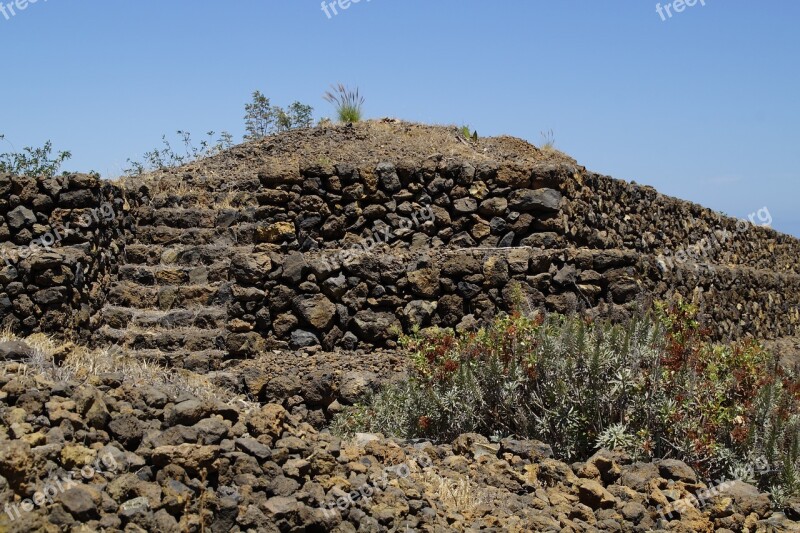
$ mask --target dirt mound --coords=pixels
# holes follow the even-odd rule
[[[295,165],[308,160],[326,166],[344,163],[360,166],[374,166],[385,160],[399,161],[406,160],[415,164],[426,159],[437,160],[443,159],[524,163],[561,162],[576,162],[558,150],[538,148],[523,140],[507,136],[466,139],[459,128],[452,126],[434,126],[405,122],[393,119],[385,119],[343,125],[328,125],[315,128],[294,130],[239,145],[220,154],[179,167],[149,174],[142,179],[150,184],[201,176],[212,181],[219,179],[230,180],[232,176],[242,180],[254,178],[265,164],[278,161],[286,165]],[[138,185],[138,179],[124,180],[131,185]]]

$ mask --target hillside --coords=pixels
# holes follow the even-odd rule
[[[0,344],[0,497],[17,505],[54,479],[93,463],[97,472],[72,489],[58,491],[44,509],[0,516],[0,531],[80,530],[80,522],[95,530],[232,531],[475,531],[791,531],[800,515],[800,505],[771,510],[768,497],[747,483],[736,482],[707,509],[680,512],[672,523],[659,522],[659,511],[707,487],[687,465],[673,459],[643,464],[620,452],[601,450],[589,460],[571,465],[559,462],[547,444],[508,437],[495,443],[477,435],[463,435],[451,444],[401,441],[377,435],[362,435],[354,442],[343,441],[326,430],[332,416],[408,370],[400,336],[441,327],[469,333],[505,311],[579,313],[591,321],[624,321],[648,309],[654,300],[695,302],[715,342],[752,338],[773,345],[787,368],[796,364],[800,334],[800,240],[759,225],[764,219],[745,223],[646,187],[595,174],[564,154],[509,137],[464,139],[457,129],[386,120],[298,130],[248,143],[186,166],[110,183],[83,174],[42,179],[0,176],[0,323],[8,331]],[[324,509],[322,504],[374,484],[368,476],[382,471],[379,465],[408,466],[405,471],[392,470],[375,497]],[[104,457],[112,457],[115,469],[97,467]]]

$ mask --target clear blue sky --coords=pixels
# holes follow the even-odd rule
[[[0,13],[2,64],[0,129],[17,148],[51,139],[56,147],[73,150],[68,170],[97,170],[105,176],[118,175],[128,159],[156,146],[161,135],[183,128],[194,133],[228,130],[241,139],[243,106],[256,88],[282,106],[296,99],[314,105],[317,118],[331,114],[321,95],[333,81],[359,86],[367,98],[365,112],[368,117],[391,116],[430,123],[471,124],[481,135],[512,134],[539,144],[541,131],[553,129],[557,146],[592,170],[654,186],[661,191],[741,217],[767,206],[776,229],[800,236],[800,213],[797,208],[800,187],[800,67],[800,1],[705,0],[662,22],[654,1],[540,0],[363,0],[329,20],[317,0],[157,1],[41,0],[6,20]]]

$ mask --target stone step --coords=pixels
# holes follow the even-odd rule
[[[141,226],[137,228],[134,237],[136,242],[143,244],[189,244],[200,245],[207,244],[232,245],[253,243],[255,228],[254,224],[246,224],[228,228],[196,228],[184,229],[165,226]]]
[[[213,263],[213,265],[189,266],[147,265],[134,264],[122,265],[119,269],[119,279],[133,282],[144,286],[165,285],[180,285],[184,284],[199,285],[228,281],[229,261]]]
[[[137,225],[141,227],[150,226],[163,226],[181,229],[200,228],[218,228],[222,229],[245,223],[254,223],[254,210],[222,209],[210,209],[199,207],[191,207],[187,208],[179,207],[154,208],[147,206],[143,206],[138,209]]]
[[[203,329],[218,329],[225,328],[227,321],[227,313],[225,309],[220,307],[199,307],[192,309],[179,309],[166,311],[156,310],[145,310],[126,307],[106,306],[99,313],[100,323],[116,329],[133,328],[147,328],[170,329],[190,327],[195,327]]]
[[[211,371],[220,369],[228,358],[227,351],[217,349],[165,351],[158,349],[125,349],[125,354],[129,357],[166,367],[184,369],[203,374]]]
[[[227,292],[227,285],[216,286],[204,285],[174,285],[146,286],[127,281],[113,282],[108,294],[107,301],[111,306],[128,307],[142,309],[165,310],[184,308],[193,308],[217,305],[226,305],[227,296],[223,296],[222,292]]]
[[[174,352],[179,350],[198,351],[223,349],[228,332],[223,329],[202,329],[194,327],[190,327],[175,329],[117,329],[106,325],[95,331],[94,338],[95,345],[114,345],[126,348],[139,349],[155,349],[167,352]]]
[[[158,193],[150,199],[150,204],[154,209],[171,208],[205,208],[209,206],[218,206],[220,211],[225,209],[242,210],[250,208],[257,208],[259,204],[255,193],[261,190],[263,185],[256,179],[245,183],[238,183],[233,186],[229,182],[213,184],[180,184],[176,187],[172,184],[167,184],[159,191],[152,191]]]
[[[195,245],[181,245],[127,244],[126,249],[126,259],[128,264],[147,265],[159,265],[210,266],[220,263],[229,264],[230,258],[237,253],[249,254],[253,252],[253,245],[238,246],[213,244]]]

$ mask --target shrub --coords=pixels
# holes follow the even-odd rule
[[[214,141],[215,131],[206,132],[206,138],[201,140],[196,146],[189,131],[178,130],[177,134],[183,146],[183,151],[175,150],[166,135],[162,135],[162,146],[145,153],[142,160],[127,160],[129,167],[123,170],[124,174],[130,176],[135,176],[143,174],[148,171],[162,170],[183,165],[204,157],[212,156],[233,146],[233,136],[227,132],[222,132],[218,138]]]
[[[245,128],[248,133],[244,136],[244,140],[256,140],[272,134],[298,128],[311,127],[313,123],[313,107],[294,101],[287,109],[277,106],[273,106],[268,98],[259,91],[255,91],[252,96],[252,101],[245,105]]]
[[[362,109],[365,99],[359,93],[358,87],[354,90],[349,89],[341,83],[335,86],[331,86],[332,90],[325,92],[324,99],[335,106],[339,121],[345,123],[352,123],[359,122],[362,117]]]
[[[684,460],[708,479],[727,476],[763,457],[774,467],[758,480],[762,486],[797,494],[800,440],[800,387],[795,376],[787,375],[761,346],[751,340],[725,346],[714,345],[695,319],[696,309],[681,302],[671,306],[660,306],[623,324],[589,323],[581,317],[502,315],[483,329],[457,337],[446,331],[402,339],[411,356],[410,378],[388,386],[361,405],[346,409],[334,422],[335,431],[344,434],[360,431],[381,432],[400,437],[447,441],[464,432],[477,432],[489,436],[513,436],[539,439],[551,445],[558,456],[569,461],[588,459],[599,447],[623,449],[637,459],[674,458]]]
[[[32,177],[51,177],[57,173],[63,163],[72,157],[70,151],[61,151],[52,157],[52,144],[48,139],[42,147],[26,147],[20,152],[10,152],[0,154],[0,173],[7,173]],[[4,140],[4,135],[0,135],[0,140]]]
[[[278,128],[279,131],[286,131],[298,128],[305,128],[313,126],[313,107],[294,101],[285,111],[279,107]]]

